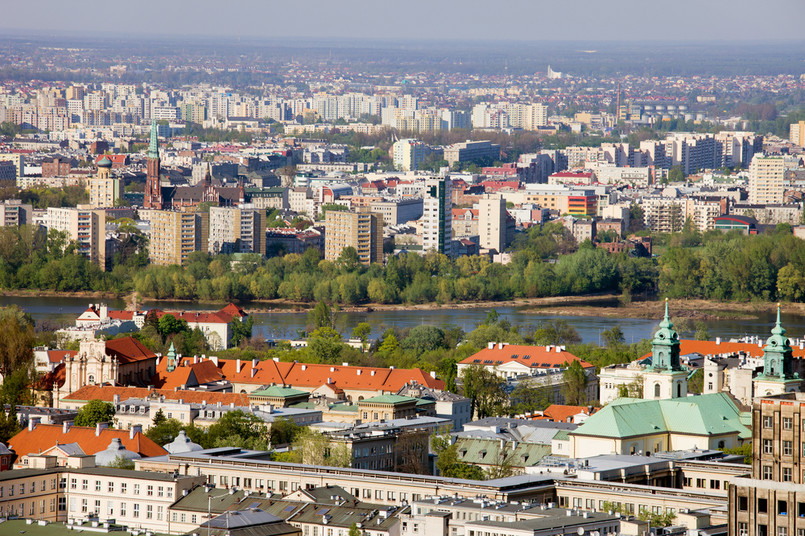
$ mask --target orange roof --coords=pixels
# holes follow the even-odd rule
[[[106,354],[117,359],[122,364],[156,358],[156,354],[152,352],[138,340],[132,337],[122,337],[124,338],[114,339],[106,341]]]
[[[556,422],[571,422],[573,417],[578,414],[583,413],[587,415],[591,415],[599,409],[586,406],[574,406],[570,405],[550,404],[543,412],[543,416],[548,420]]]
[[[204,360],[200,362],[194,363],[192,358],[182,358],[180,363],[174,371],[167,372],[168,358],[162,358],[157,366],[157,370],[152,379],[152,384],[158,388],[165,389],[173,389],[183,386],[196,386],[222,380],[223,378],[219,370],[213,361],[209,360]]]
[[[77,355],[78,351],[62,350],[48,350],[47,352],[48,358],[50,363],[54,363],[58,364],[64,362],[66,357],[71,356]]]
[[[502,348],[497,344],[492,348],[486,348],[462,360],[462,364],[500,365],[515,361],[531,368],[556,368],[564,366],[573,361],[579,361],[584,368],[589,368],[594,366],[565,350],[556,351],[557,346],[540,346],[508,345],[504,344]]]
[[[84,386],[78,390],[63,397],[62,400],[79,401],[86,401],[97,399],[113,403],[115,395],[119,395],[121,401],[131,398],[145,398],[151,396],[164,396],[166,400],[183,400],[190,403],[200,403],[215,404],[219,402],[226,405],[233,404],[237,406],[249,406],[248,395],[236,393],[212,392],[186,390],[154,389],[135,387],[127,387],[104,385]]]
[[[695,340],[680,340],[680,355],[687,355],[697,353],[703,355],[712,355],[735,354],[742,352],[758,358],[763,356],[763,346],[765,346],[765,342],[760,346],[756,343],[732,342],[701,341]],[[805,349],[802,349],[798,346],[792,346],[793,350],[793,356],[797,358],[805,358]],[[644,359],[653,355],[649,352],[640,359]]]
[[[92,455],[108,447],[113,438],[119,438],[125,448],[144,457],[160,456],[168,453],[163,448],[145,436],[142,432],[137,432],[132,439],[129,431],[106,428],[97,433],[95,427],[83,427],[71,426],[65,434],[62,425],[37,424],[31,431],[27,427],[11,438],[8,443],[9,448],[15,451],[18,456],[42,452],[58,444],[77,443],[86,454]]]

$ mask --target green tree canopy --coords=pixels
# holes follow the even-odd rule
[[[79,409],[74,422],[76,426],[94,426],[98,423],[108,423],[112,421],[115,414],[115,408],[113,404],[97,399],[92,399]]]

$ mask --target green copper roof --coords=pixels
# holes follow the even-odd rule
[[[500,445],[501,441],[497,439],[477,438],[458,438],[456,443],[459,459],[463,462],[472,464],[497,465],[504,458],[509,458],[513,467],[528,467],[537,465],[543,458],[551,453],[551,446],[547,445],[523,442],[505,442],[506,455],[501,456]]]
[[[277,386],[275,385],[262,390],[255,391],[249,394],[252,396],[281,397],[285,398],[305,395],[309,395],[310,393],[288,387]]]
[[[112,161],[106,156],[102,157],[97,163],[98,168],[99,167],[111,167],[112,165]]]
[[[393,395],[389,394],[387,395],[381,395],[365,399],[361,402],[367,403],[380,404],[392,404],[394,405],[418,400],[416,398],[399,395]]]
[[[159,158],[159,152],[156,120],[153,118],[151,128],[149,149],[147,154],[148,158]]]
[[[621,398],[615,400],[590,417],[570,435],[579,435],[620,438],[668,432],[698,435],[716,435],[737,433],[742,437],[750,431],[741,421],[741,412],[725,392],[663,400],[648,400]]]
[[[764,365],[763,376],[767,378],[777,378],[781,380],[790,379],[794,378],[793,367],[793,351],[786,336],[786,330],[782,327],[781,318],[781,308],[779,303],[777,309],[777,316],[775,326],[771,331],[772,335],[767,340],[764,349]]]

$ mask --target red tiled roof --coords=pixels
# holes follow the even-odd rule
[[[697,353],[701,355],[711,355],[734,354],[741,352],[751,355],[753,357],[763,357],[763,351],[764,341],[762,347],[755,343],[729,342],[704,341],[692,340],[680,340],[680,355],[687,355]],[[805,349],[800,349],[799,346],[792,346],[793,350],[793,356],[797,358],[805,358]],[[641,360],[652,356],[650,352],[641,357]]]
[[[579,361],[584,368],[589,368],[594,366],[565,350],[556,351],[556,347],[513,345],[505,345],[501,348],[497,344],[492,348],[486,348],[462,360],[461,364],[478,364],[490,366],[500,365],[515,361],[531,368],[555,368],[564,366],[573,361]]]
[[[163,448],[148,438],[141,432],[136,433],[132,439],[129,431],[106,428],[96,435],[96,429],[92,427],[83,427],[71,426],[65,434],[62,425],[37,424],[32,431],[25,428],[10,439],[8,443],[9,448],[13,450],[20,456],[44,451],[58,444],[77,443],[86,454],[92,455],[107,448],[114,437],[119,438],[126,449],[139,454],[144,457],[160,456],[167,453]]]
[[[245,394],[235,393],[212,392],[185,390],[157,389],[103,385],[84,386],[76,391],[63,397],[62,400],[79,401],[86,401],[97,399],[113,403],[115,395],[119,395],[121,401],[131,398],[145,398],[151,396],[163,396],[168,400],[184,400],[185,402],[215,404],[219,402],[226,405],[233,404],[237,406],[249,406],[249,400]]]
[[[114,339],[106,341],[106,355],[117,358],[120,363],[125,364],[150,359],[156,358],[156,354],[152,352],[139,341],[131,337],[122,337],[124,338]]]
[[[63,363],[66,357],[71,356],[77,355],[78,351],[64,350],[48,350],[47,352],[48,358],[50,363]]]
[[[592,408],[592,410],[587,406],[577,406],[567,405],[551,404],[543,411],[543,415],[546,420],[551,420],[555,422],[570,422],[575,415],[582,413],[587,415],[591,415],[596,412],[600,408]]]

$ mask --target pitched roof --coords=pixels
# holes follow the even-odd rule
[[[106,341],[106,354],[117,359],[121,364],[125,364],[150,359],[155,359],[157,356],[138,340],[130,336]]]
[[[478,364],[490,366],[497,366],[512,362],[518,362],[530,368],[557,368],[566,366],[573,361],[579,361],[583,368],[589,368],[594,365],[580,359],[560,346],[531,346],[504,344],[501,348],[500,344],[496,344],[491,348],[486,348],[462,360],[460,364]]]
[[[724,392],[682,398],[659,400],[645,400],[625,398],[618,398],[587,419],[572,435],[622,438],[667,432],[707,436],[736,433],[745,438],[750,432],[742,422],[740,410]]]
[[[119,395],[121,401],[133,398],[143,398],[164,396],[166,400],[184,400],[185,402],[215,404],[234,404],[238,406],[249,406],[247,394],[184,390],[156,389],[133,387],[87,385],[63,397],[62,400],[73,401],[86,401],[97,399],[112,403],[115,395]]]
[[[557,422],[571,422],[573,417],[581,413],[588,415],[592,415],[598,411],[598,408],[583,406],[562,405],[558,404],[550,404],[543,412],[543,418]]]
[[[106,428],[97,433],[95,427],[85,427],[71,426],[65,434],[62,425],[36,424],[31,431],[28,427],[18,433],[9,440],[9,447],[16,452],[18,456],[41,452],[61,443],[76,443],[85,454],[92,455],[107,448],[114,438],[118,438],[127,449],[144,457],[159,456],[167,454],[164,449],[140,432],[135,433],[132,439],[129,431]]]
[[[701,355],[712,355],[735,354],[743,352],[754,357],[763,357],[763,344],[741,342],[705,341],[691,340],[685,339],[680,341],[680,355],[700,354]],[[800,346],[792,346],[793,352],[793,356],[797,358],[805,358],[805,348],[800,348]],[[641,359],[648,358],[652,356],[650,352],[641,357]]]
[[[152,378],[152,384],[159,389],[174,389],[183,385],[193,387],[222,380],[223,378],[218,368],[212,360],[205,360],[194,363],[192,358],[182,358],[177,368],[169,373],[167,369],[170,359],[164,358],[158,363],[156,373]]]

